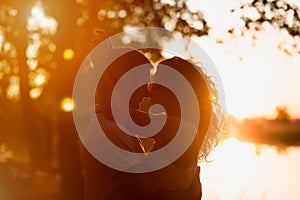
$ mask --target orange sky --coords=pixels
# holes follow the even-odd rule
[[[194,9],[203,9],[206,18],[213,27],[209,37],[203,37],[197,40],[201,46],[205,49],[216,65],[223,82],[225,91],[227,108],[228,111],[238,118],[261,116],[274,117],[276,106],[286,106],[292,117],[300,117],[300,54],[288,55],[282,50],[278,50],[278,45],[282,43],[286,44],[286,47],[291,48],[291,38],[285,34],[275,30],[271,27],[265,26],[265,30],[256,34],[257,39],[254,44],[251,33],[247,33],[243,38],[230,38],[224,34],[224,30],[231,26],[238,26],[242,23],[234,16],[229,11],[234,5],[238,5],[238,1],[234,0],[220,6],[216,0],[208,1],[191,1]],[[216,42],[216,38],[225,38],[221,44]]]
[[[290,113],[293,117],[300,117],[300,56],[288,56],[282,51],[278,50],[274,41],[279,36],[264,33],[258,41],[256,45],[251,47],[249,38],[229,41],[224,44],[219,45],[208,38],[199,39],[201,43],[215,63],[222,79],[225,91],[227,108],[229,112],[240,118],[258,116],[262,115],[269,116],[274,116],[276,106],[286,105]]]

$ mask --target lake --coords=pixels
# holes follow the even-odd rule
[[[300,147],[293,147],[281,148],[274,146],[262,145],[258,146],[253,143],[241,142],[234,138],[230,138],[219,144],[211,154],[209,158],[213,162],[207,163],[201,163],[201,179],[203,190],[203,200],[288,200],[300,200]]]

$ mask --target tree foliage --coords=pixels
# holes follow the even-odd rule
[[[231,10],[233,14],[238,14],[244,23],[243,28],[245,31],[252,30],[256,31],[260,31],[264,29],[265,25],[270,25],[274,28],[293,38],[293,42],[292,47],[286,46],[284,49],[289,55],[291,52],[287,52],[287,49],[291,49],[292,52],[297,51],[300,53],[300,16],[300,3],[296,1],[280,0],[251,0],[243,3],[237,8],[234,8]],[[233,28],[232,30],[229,30],[230,34],[234,32]]]
[[[187,4],[185,0],[112,0],[108,1],[86,0],[66,1],[62,2],[57,0],[49,1],[37,1],[31,0],[25,1],[14,0],[3,2],[0,7],[0,16],[2,41],[1,50],[0,76],[1,84],[0,95],[3,96],[11,82],[15,81],[11,76],[18,75],[18,67],[30,67],[31,61],[26,62],[21,60],[28,59],[28,55],[22,58],[23,50],[28,47],[28,43],[32,42],[32,35],[37,32],[43,39],[44,50],[39,50],[39,64],[44,70],[46,65],[52,65],[50,72],[54,68],[71,63],[72,62],[65,63],[61,60],[61,56],[66,48],[71,48],[75,51],[77,66],[81,62],[85,55],[99,42],[109,36],[131,28],[156,27],[162,27],[172,31],[178,31],[188,36],[201,36],[209,34],[210,27],[205,18],[205,15],[199,11],[192,12]],[[293,46],[296,50],[299,46],[300,16],[300,10],[299,5],[290,1],[278,0],[251,0],[249,1],[242,1],[240,6],[236,8],[232,8],[232,14],[238,14],[244,23],[243,27],[244,31],[250,30],[261,31],[266,23],[284,32],[295,39]],[[31,9],[36,3],[39,3],[44,7],[45,13],[57,21],[57,33],[52,34],[41,29],[30,30],[25,28],[29,18]],[[47,49],[47,46],[52,46],[50,54],[42,56],[43,52]],[[234,27],[227,32],[235,35],[235,27]],[[18,48],[16,46],[23,46],[24,48]],[[10,95],[14,95],[13,91]],[[30,76],[33,77],[38,74]]]
[[[205,20],[201,12],[191,12],[188,7],[184,0],[174,1],[170,1],[167,3],[157,0],[121,0],[119,1],[107,1],[105,5],[97,12],[98,19],[106,24],[111,24],[114,29],[123,28],[129,26],[142,28],[151,26],[152,27],[162,27],[167,29],[171,31],[178,31],[190,36],[190,35],[194,35],[198,36],[207,35],[209,29]]]
[[[24,2],[17,0],[5,1],[0,7],[1,35],[3,39],[1,41],[1,49],[0,78],[1,83],[0,96],[6,96],[17,101],[18,97],[18,84],[24,85],[19,88],[23,91],[23,86],[27,93],[31,93],[31,98],[38,98],[40,91],[33,80],[39,77],[46,80],[40,86],[44,86],[49,79],[56,73],[52,70],[56,70],[58,75],[68,76],[73,77],[81,62],[91,49],[99,42],[109,36],[130,28],[139,28],[152,26],[165,28],[171,31],[178,31],[183,33],[188,36],[194,35],[198,36],[207,35],[209,28],[201,12],[191,12],[184,1],[136,0],[102,1],[92,0],[93,1],[82,0],[72,1],[70,0],[62,2],[57,0],[49,1],[30,1]],[[67,48],[71,48],[75,54],[75,60],[67,62],[62,59],[62,55]],[[32,10],[34,6],[41,6],[42,14]],[[51,28],[45,26],[50,23],[59,25]],[[23,73],[20,80],[17,78],[13,79],[14,75],[18,76],[19,73]],[[67,70],[61,70],[62,66],[72,66],[65,69]],[[9,89],[10,85],[14,85],[15,90]],[[38,22],[39,18],[43,17],[42,21]]]

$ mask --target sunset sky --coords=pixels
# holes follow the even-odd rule
[[[291,48],[291,39],[287,34],[281,33],[269,26],[265,26],[263,31],[256,33],[257,40],[254,41],[250,32],[243,37],[234,37],[227,36],[225,31],[228,27],[235,26],[239,26],[241,22],[234,15],[230,14],[230,9],[237,5],[239,1],[226,1],[226,4],[220,5],[217,0],[207,1],[209,0],[199,2],[194,0],[191,7],[196,10],[201,8],[207,20],[212,27],[209,37],[203,37],[196,39],[199,43],[207,52],[215,64],[223,81],[226,98],[227,110],[236,117],[240,118],[260,116],[273,117],[277,106],[286,106],[292,117],[300,117],[300,55],[296,53],[290,55],[278,48],[278,44],[284,44],[287,48]],[[223,39],[221,43],[215,41],[219,39]]]

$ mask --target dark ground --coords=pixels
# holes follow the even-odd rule
[[[0,200],[61,200],[60,195],[60,191],[59,187],[60,181],[60,177],[58,173],[49,171],[47,172],[37,171],[32,173],[27,170],[28,168],[25,164],[14,163],[10,161],[5,163],[0,163]]]

